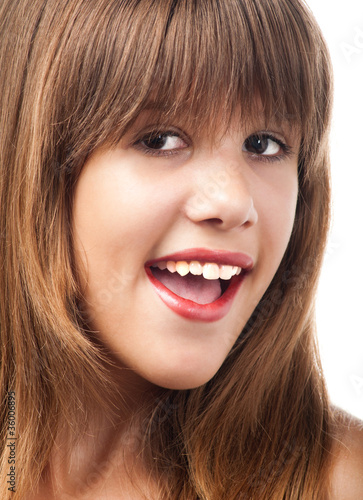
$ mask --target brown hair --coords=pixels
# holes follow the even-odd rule
[[[323,499],[329,443],[330,413],[314,337],[314,296],[329,224],[330,195],[327,141],[331,102],[331,76],[329,59],[321,33],[307,7],[300,0],[72,0],[3,0],[0,9],[0,240],[2,260],[0,269],[1,399],[1,498],[8,499],[7,392],[15,390],[17,415],[16,498],[21,498],[37,483],[47,463],[54,439],[65,421],[70,427],[87,418],[88,401],[107,398],[108,380],[101,353],[85,332],[77,299],[79,295],[72,254],[71,227],[72,193],[86,156],[103,143],[115,143],[150,102],[163,118],[178,115],[196,131],[208,128],[222,116],[226,123],[240,109],[242,121],[253,115],[256,95],[260,98],[266,121],[280,120],[299,127],[302,137],[299,159],[299,194],[293,234],[278,271],[219,372],[207,385],[188,391],[162,391],[162,402],[152,411],[144,439],[145,459],[158,476],[165,478],[165,498],[219,500],[248,499]],[[174,410],[165,418],[159,414],[166,403]]]

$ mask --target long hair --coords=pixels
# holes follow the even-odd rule
[[[299,192],[293,233],[278,271],[218,373],[203,387],[185,391],[164,390],[158,404],[150,413],[143,437],[144,460],[157,477],[163,478],[165,498],[178,500],[289,499],[323,499],[330,445],[330,410],[315,343],[314,320],[314,299],[329,223],[330,191],[327,135],[331,110],[331,74],[329,58],[320,30],[307,7],[299,0],[17,0],[1,0],[0,13],[0,215],[1,454],[0,498],[21,498],[36,485],[47,464],[55,437],[64,424],[78,430],[87,419],[90,400],[106,405],[110,387],[104,356],[85,330],[72,247],[71,215],[74,187],[85,160],[100,145],[117,143],[142,110],[151,105],[161,120],[175,116],[186,121],[193,131],[212,130],[216,119],[226,124],[239,111],[242,122],[253,116],[258,95],[267,124],[271,119],[297,126],[302,137],[299,155]],[[8,491],[8,392],[16,392],[16,495]]]

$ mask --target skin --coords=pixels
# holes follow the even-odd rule
[[[116,360],[118,366],[128,368],[138,381],[174,389],[190,389],[205,383],[217,372],[276,272],[289,240],[293,224],[297,197],[297,138],[273,127],[268,131],[293,149],[290,155],[285,155],[280,146],[271,140],[267,155],[258,155],[243,150],[246,138],[265,129],[262,123],[246,129],[235,123],[213,143],[207,135],[194,137],[191,131],[181,129],[176,123],[165,125],[167,131],[172,130],[164,150],[152,151],[139,140],[153,129],[152,112],[142,115],[116,148],[97,150],[84,165],[75,192],[73,218],[77,264],[83,271],[82,285],[90,327]],[[228,314],[216,322],[198,322],[180,317],[162,302],[150,284],[144,270],[144,262],[181,250],[199,247],[243,252],[253,258],[254,267],[243,283]]]
[[[332,456],[331,493],[329,500],[357,500],[363,498],[363,422],[356,419],[345,413],[340,410],[336,410],[336,430],[337,439],[333,448]]]

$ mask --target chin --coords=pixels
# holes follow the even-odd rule
[[[197,388],[207,383],[215,374],[217,370],[206,370],[196,369],[191,371],[184,368],[185,369],[175,370],[170,370],[162,373],[154,374],[154,376],[148,376],[147,379],[152,383],[165,389],[178,390],[185,390]]]
[[[175,379],[171,379],[166,381],[161,381],[161,383],[155,384],[161,387],[166,389],[175,390],[188,390],[197,388],[203,385],[209,381],[211,379],[197,379],[191,380]]]

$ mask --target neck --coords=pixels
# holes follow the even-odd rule
[[[58,498],[59,493],[70,493],[74,499],[85,494],[84,498],[93,498],[92,494],[98,495],[97,490],[102,487],[102,491],[114,491],[121,492],[135,484],[147,484],[148,491],[150,486],[149,470],[147,471],[141,454],[143,437],[145,433],[145,424],[147,416],[156,405],[165,391],[147,382],[128,369],[112,366],[111,373],[115,388],[112,400],[103,407],[86,408],[90,417],[87,427],[83,432],[76,435],[69,427],[65,427],[59,432],[52,450],[47,473],[48,483],[52,484],[52,490],[58,492],[53,498]],[[125,498],[121,495],[111,498]]]

